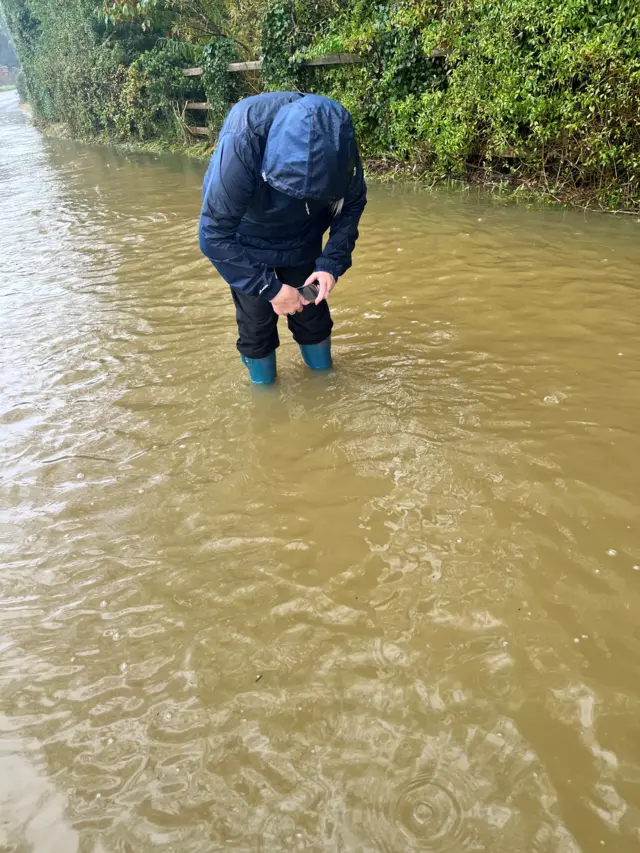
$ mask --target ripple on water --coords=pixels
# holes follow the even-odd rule
[[[350,830],[368,843],[365,849],[378,850],[382,853],[396,853],[432,850],[437,851],[466,851],[479,849],[474,838],[474,830],[469,809],[477,794],[477,784],[471,775],[454,765],[446,767],[435,765],[404,779],[396,778],[406,773],[391,773],[363,779],[358,792],[367,804],[355,805],[351,814],[347,818]]]
[[[465,838],[464,819],[461,804],[450,787],[445,787],[443,782],[424,775],[394,790],[387,808],[390,820],[396,824],[407,838],[408,849],[424,850],[426,846],[444,851],[454,849],[462,851],[469,848],[469,837]]]

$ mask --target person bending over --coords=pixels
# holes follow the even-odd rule
[[[343,106],[327,97],[289,92],[261,94],[242,100],[231,109],[223,125],[203,183],[203,201],[199,226],[200,248],[230,287],[235,306],[239,335],[237,347],[254,383],[267,385],[276,379],[276,350],[279,345],[277,318],[284,314],[305,363],[314,370],[331,368],[331,331],[333,325],[327,299],[341,276],[350,268],[360,219],[366,203],[366,186],[350,113]],[[323,250],[323,237],[328,229],[329,237]]]

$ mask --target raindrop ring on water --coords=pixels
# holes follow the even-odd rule
[[[425,849],[424,844],[435,845],[440,852],[455,847],[456,851],[463,849],[460,839],[462,824],[462,810],[460,804],[454,795],[433,778],[422,776],[397,789],[390,805],[390,818],[396,823],[403,834],[419,843],[415,846],[408,849]]]
[[[381,853],[462,853],[468,850],[473,839],[470,826],[464,819],[465,811],[461,803],[468,799],[472,782],[466,774],[454,771],[449,778],[435,778],[442,768],[437,767],[388,788],[383,778],[371,780],[371,784],[365,786],[367,801],[361,811],[355,810],[350,812],[348,820],[351,831],[363,836]]]

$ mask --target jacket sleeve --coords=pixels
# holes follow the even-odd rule
[[[345,197],[341,213],[332,220],[329,238],[322,253],[316,262],[316,270],[329,272],[336,280],[352,266],[352,253],[359,235],[358,225],[367,201],[366,194],[366,186],[362,164],[358,155],[354,173]]]
[[[220,138],[203,182],[203,201],[199,225],[199,242],[201,250],[210,260],[223,279],[233,288],[244,294],[271,300],[278,294],[282,286],[274,274],[266,265],[253,261],[238,241],[236,236],[237,228],[253,197],[260,177],[260,156],[257,140],[245,134],[224,134]]]

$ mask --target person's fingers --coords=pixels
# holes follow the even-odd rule
[[[318,273],[319,272],[315,271],[306,279],[304,286],[307,286],[314,283],[318,280]]]
[[[323,280],[319,280],[318,295],[315,301],[315,304],[318,305],[326,298],[327,292],[327,284],[325,279],[321,279]]]
[[[278,314],[283,316],[301,312],[308,303],[306,303],[300,298],[298,301],[289,301],[286,305],[278,306],[274,306],[274,311]]]

